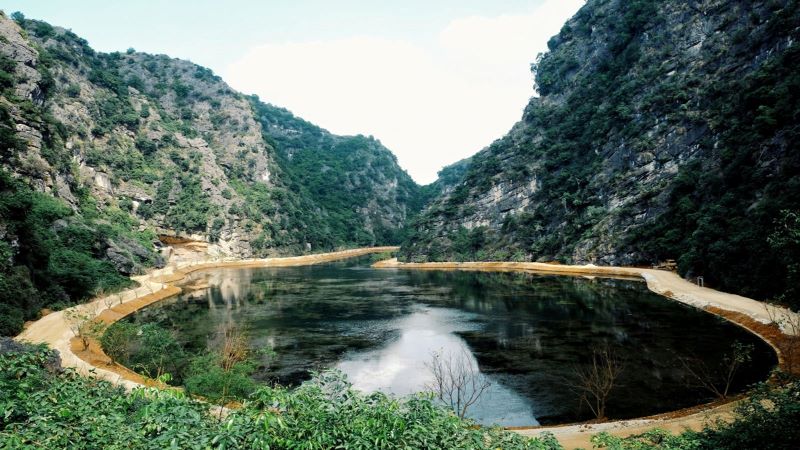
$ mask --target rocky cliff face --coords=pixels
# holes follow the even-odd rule
[[[4,103],[26,148],[5,158],[3,166],[42,192],[51,193],[79,211],[82,196],[95,200],[98,208],[119,207],[159,235],[210,242],[216,252],[237,256],[264,255],[395,241],[408,216],[421,208],[415,203],[418,187],[398,166],[390,152],[374,140],[338,137],[325,132],[322,141],[306,145],[304,134],[286,139],[292,124],[264,121],[272,109],[235,91],[207,69],[185,61],[134,52],[103,54],[94,52],[85,41],[70,32],[38,21],[20,19],[18,24],[4,16],[0,18],[1,52],[8,62],[13,94],[4,95]],[[291,155],[302,152],[304,159],[321,161],[319,166],[298,167]],[[334,167],[323,162],[342,157],[350,163]],[[329,189],[335,189],[337,204],[330,204]],[[348,214],[347,220],[332,218]]]
[[[436,199],[414,227],[418,230],[404,245],[402,257],[409,260],[442,259],[506,259],[608,264],[647,264],[666,259],[678,259],[682,273],[703,276],[717,286],[761,296],[775,295],[786,282],[788,264],[768,238],[791,211],[800,209],[800,191],[797,130],[799,83],[797,65],[800,16],[796,2],[713,0],[673,1],[590,0],[549,43],[550,50],[533,64],[539,96],[531,99],[520,122],[505,136],[473,157],[462,182]]]

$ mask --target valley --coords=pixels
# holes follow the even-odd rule
[[[587,0],[548,42],[545,53],[528,55],[533,83],[521,118],[491,144],[441,169],[435,182],[419,185],[379,136],[335,134],[266,98],[237,91],[211,69],[186,60],[134,50],[101,52],[72,30],[15,12],[0,10],[0,412],[0,448],[429,448],[790,449],[800,444],[796,428],[800,363],[800,129],[800,1],[690,0]],[[335,76],[348,67],[320,67],[316,77]]]

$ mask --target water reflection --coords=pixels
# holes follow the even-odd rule
[[[741,373],[737,388],[764,377],[775,360],[767,346],[738,328],[716,318],[651,294],[641,282],[549,276],[516,273],[374,270],[357,260],[309,267],[249,269],[219,269],[192,275],[185,285],[196,289],[136,315],[136,321],[154,321],[175,330],[186,350],[199,353],[207,348],[219,323],[237,323],[250,329],[252,347],[274,349],[275,359],[264,360],[258,379],[292,385],[307,379],[311,371],[336,366],[345,372],[357,388],[403,395],[420,390],[432,377],[425,367],[433,351],[469,351],[471,360],[493,383],[491,390],[469,411],[479,422],[524,425],[589,419],[590,413],[564,385],[577,365],[585,364],[593,347],[606,346],[625,356],[625,368],[607,408],[610,417],[623,418],[660,412],[695,404],[708,397],[704,392],[687,387],[686,372],[676,360],[681,355],[697,355],[712,364],[720,360],[735,340],[756,345],[753,364]]]
[[[475,369],[479,367],[477,359],[472,355],[466,342],[457,334],[478,328],[473,322],[477,315],[448,309],[424,307],[398,320],[390,327],[401,330],[399,337],[378,349],[347,354],[336,366],[345,373],[356,388],[369,392],[380,391],[402,396],[429,389],[434,383],[434,378],[428,367],[435,351],[442,355],[468,355],[467,364]],[[489,377],[492,384],[475,405],[468,410],[468,416],[483,423],[502,423],[508,426],[517,426],[538,424],[532,412],[528,399]],[[499,412],[495,405],[504,405],[504,411]]]

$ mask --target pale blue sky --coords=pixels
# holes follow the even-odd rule
[[[137,50],[183,58],[213,69],[235,88],[281,106],[335,133],[374,135],[398,155],[401,164],[420,182],[430,182],[441,167],[474,153],[510,129],[533,91],[528,65],[546,46],[547,39],[579,8],[583,0],[440,0],[370,1],[366,0],[214,1],[4,0],[2,9],[8,13],[21,10],[26,16],[70,29],[101,51],[123,51],[131,46]]]

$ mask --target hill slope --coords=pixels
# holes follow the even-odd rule
[[[702,276],[715,286],[759,297],[775,296],[798,283],[799,253],[796,212],[800,209],[800,155],[797,150],[800,106],[799,39],[800,14],[797,1],[696,0],[687,2],[644,0],[590,0],[549,43],[550,50],[533,65],[539,96],[531,99],[520,122],[505,136],[474,156],[462,183],[433,201],[404,245],[402,257],[409,260],[476,259],[557,260],[576,263],[645,264],[675,258],[683,275]]]
[[[42,305],[76,301],[99,289],[114,289],[126,283],[125,275],[139,273],[147,266],[163,264],[158,237],[207,241],[216,253],[245,257],[327,250],[343,246],[362,246],[397,242],[407,219],[420,211],[420,189],[400,167],[392,153],[372,138],[334,136],[284,111],[234,91],[210,70],[185,61],[135,52],[105,54],[96,52],[84,40],[69,31],[17,15],[14,21],[0,14],[0,191],[0,251],[3,257],[0,267],[0,316],[17,330],[22,320],[34,317]]]
[[[287,182],[291,189],[312,199],[330,229],[343,234],[332,238],[336,240],[371,245],[375,243],[399,243],[403,226],[408,218],[421,211],[423,199],[420,194],[420,187],[399,167],[395,156],[374,138],[361,136],[336,136],[292,114],[284,109],[263,103],[253,98],[254,108],[266,140],[277,150],[276,159],[286,175]]]

